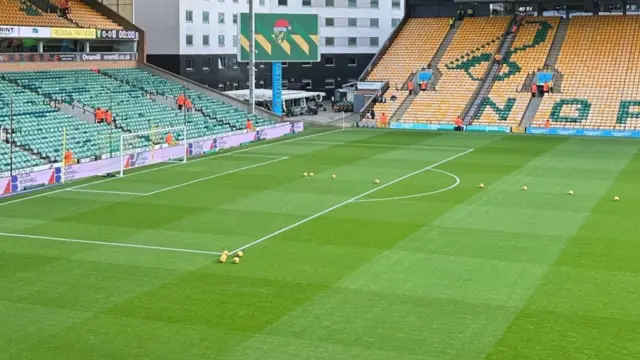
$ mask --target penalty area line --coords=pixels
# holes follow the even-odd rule
[[[345,131],[342,129],[337,129],[301,136],[296,136],[290,139],[280,141],[280,140],[260,145],[237,149],[231,149],[227,152],[223,152],[219,154],[189,160],[185,163],[171,163],[167,165],[154,167],[149,169],[133,172],[127,176],[132,176],[168,168],[173,166],[186,165],[199,161],[216,159],[225,156],[233,155],[239,153],[295,141],[299,141],[302,139],[311,138],[341,131]],[[0,207],[15,203],[50,195],[84,187],[123,178],[121,177],[113,177],[97,181],[93,181],[73,186],[51,191],[36,194],[31,196],[21,197],[20,198],[3,202],[0,202]]]
[[[141,196],[146,195],[145,193],[127,192],[116,191],[98,190],[85,189],[69,188],[68,191],[80,192],[95,193],[113,194],[120,195],[130,195]]]
[[[249,169],[261,166],[288,159],[290,157],[281,157],[276,159],[255,164],[231,170],[221,173],[197,179],[191,181],[161,189],[151,192],[142,195],[148,196],[182,187],[190,185],[207,180],[230,174]]]
[[[230,254],[234,254],[238,252],[246,249],[262,242],[312,220],[328,213],[345,205],[356,201],[370,194],[387,187],[413,176],[432,169],[440,165],[467,154],[475,150],[476,149],[469,149],[465,151],[413,172],[374,188],[352,198],[326,209],[314,215],[308,217],[293,224],[283,228],[243,246],[230,252]]]
[[[218,252],[200,250],[177,248],[146,245],[142,245],[126,243],[119,243],[100,241],[76,239],[64,238],[45,236],[10,233],[0,232],[0,236],[45,240],[53,241],[77,243],[99,245],[145,249],[165,251],[202,254],[211,255],[222,255]]]

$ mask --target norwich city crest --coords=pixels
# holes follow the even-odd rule
[[[278,44],[282,44],[286,39],[286,37],[287,31],[291,30],[291,27],[289,23],[286,19],[280,19],[275,22],[273,30],[273,37]]]

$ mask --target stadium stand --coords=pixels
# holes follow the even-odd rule
[[[60,17],[56,14],[43,13],[27,1],[9,0],[0,0],[0,24],[4,25],[25,26],[59,27],[74,27],[74,25],[68,21]]]
[[[489,96],[484,98],[482,105],[475,117],[473,124],[484,125],[518,126],[523,116],[531,97],[531,93],[524,80],[543,67],[560,21],[560,17],[525,17],[519,29],[513,45],[502,60],[500,71],[496,77]]]
[[[79,0],[71,0],[69,4],[70,7],[69,18],[77,23],[81,27],[88,28],[111,29],[122,29],[122,26],[121,26],[105,16],[97,12],[89,6]]]
[[[34,92],[16,85],[4,80],[0,80],[0,99],[2,103],[2,109],[0,113],[0,126],[9,129],[11,125],[10,108],[13,112],[13,124],[15,145],[19,148],[30,152],[33,156],[29,158],[23,156],[20,163],[16,162],[14,168],[37,165],[36,161],[38,157],[51,162],[57,162],[62,160],[63,134],[66,129],[66,143],[76,158],[88,158],[111,152],[118,152],[119,142],[112,137],[119,139],[122,132],[117,130],[110,134],[109,126],[86,122],[67,114],[52,106],[49,99]],[[17,73],[2,73],[0,76],[4,79],[12,79]],[[39,163],[47,162],[40,159]],[[12,100],[13,106],[9,105]]]
[[[585,16],[571,18],[568,30],[556,68],[563,74],[563,79],[561,93],[546,94],[534,119],[533,126],[543,126],[548,118],[554,127],[580,127],[592,129],[640,129],[640,38],[637,34],[640,30],[640,16]]]
[[[185,94],[193,103],[195,108],[200,111],[208,118],[218,121],[218,124],[232,126],[234,130],[244,128],[247,119],[252,119],[254,125],[259,127],[272,124],[273,122],[261,117],[249,114],[232,106],[190,89],[186,89],[181,85],[167,80],[136,68],[130,68],[128,69],[104,69],[102,73],[148,93],[162,95],[174,100],[181,94]]]
[[[11,151],[10,145],[4,142],[0,142],[0,172],[4,172],[9,171],[12,169],[18,169],[32,167],[44,164],[45,161],[24,151],[20,149],[15,147]],[[12,167],[11,163],[13,160],[13,167]],[[13,154],[10,153],[13,151]]]
[[[62,70],[55,71],[19,72],[4,74],[10,79],[15,81],[23,87],[31,89],[48,98],[60,100],[72,105],[81,107],[85,110],[92,113],[99,107],[106,109],[111,109],[117,126],[125,131],[137,133],[156,129],[183,126],[186,120],[188,136],[192,138],[218,134],[234,130],[229,126],[221,126],[214,122],[207,121],[201,113],[191,113],[185,114],[149,99],[144,92],[105,76],[100,75],[88,70]],[[178,134],[175,140],[182,140]]]
[[[389,81],[390,87],[386,94],[394,94],[399,98],[394,102],[379,103],[373,108],[377,114],[386,113],[390,118],[406,98],[408,93],[406,90],[396,91],[396,88],[400,89],[406,81],[410,74],[428,65],[449,30],[449,23],[447,18],[413,18],[408,20],[396,38],[382,58],[369,75],[366,81]]]
[[[138,69],[104,69],[99,75],[90,70],[71,70],[24,72],[15,72],[2,74],[5,78],[48,99],[59,100],[92,113],[98,108],[111,109],[118,128],[128,132],[138,133],[155,129],[175,127],[186,125],[188,138],[196,138],[210,136],[238,130],[244,130],[248,118],[252,119],[256,127],[273,124],[268,120],[245,112],[192,90],[186,90],[187,97],[191,99],[197,111],[186,113],[171,108],[168,104],[155,101],[149,98],[150,95],[158,95],[169,96],[172,104],[174,98],[185,91],[184,87]],[[176,140],[180,140],[182,135],[177,133]]]
[[[511,20],[511,17],[493,17],[491,18],[468,18],[464,20],[438,67],[442,74],[435,91],[421,92],[415,99],[402,118],[401,122],[424,123],[451,123],[459,116],[464,116],[463,112],[465,108],[484,75],[492,58],[496,52]]]

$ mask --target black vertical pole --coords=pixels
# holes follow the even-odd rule
[[[110,90],[110,99],[109,110],[108,110],[111,116],[111,124],[109,124],[110,128],[109,137],[109,147],[110,159],[113,155],[112,141],[113,135],[113,130],[114,126],[115,126],[112,112],[113,98],[113,86]],[[120,149],[121,151],[122,153],[122,149]]]
[[[11,136],[10,145],[10,177],[12,177],[13,173],[13,150],[14,142],[13,115],[13,95],[11,92],[10,103],[10,132]]]
[[[183,95],[185,103],[185,105],[183,105],[184,121],[184,125],[186,128],[187,124],[187,111],[186,102],[187,98],[186,95],[186,91],[187,87],[185,82],[183,85]]]

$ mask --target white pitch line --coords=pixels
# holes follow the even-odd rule
[[[433,149],[456,150],[468,150],[468,148],[455,147],[435,146],[408,145],[392,144],[361,143],[353,142],[336,142],[314,141],[300,141],[300,143],[316,144],[325,145],[340,145],[357,146],[380,147],[406,148],[423,149]]]
[[[231,155],[241,157],[248,157],[267,158],[280,158],[283,156],[279,155],[273,155],[253,154],[237,154],[234,152],[235,153],[223,154],[224,155]]]
[[[468,149],[468,150],[423,168],[384,184],[354,197],[324,210],[314,215],[308,217],[293,224],[279,230],[254,241],[230,252],[230,254],[234,254],[240,251],[260,243],[314,219],[330,212],[345,205],[355,201],[370,194],[420,173],[431,169],[442,164],[474,151],[476,149]]]
[[[185,163],[188,164],[203,160],[209,160],[218,158],[222,156],[229,156],[241,152],[253,150],[287,142],[298,141],[301,139],[310,138],[344,130],[342,129],[333,130],[299,137],[295,137],[291,139],[240,149],[234,151],[226,152],[213,156],[209,156],[188,161]],[[23,197],[9,201],[4,202],[0,202],[0,206],[3,206],[23,201],[50,195],[91,185],[97,184],[116,179],[120,179],[122,177],[114,177],[78,185],[71,187],[42,193],[31,196]],[[135,172],[129,175],[130,176],[136,175],[167,168],[179,165],[183,165],[183,163],[173,163],[168,165],[156,167],[149,169]]]
[[[211,179],[225,175],[241,171],[257,167],[288,159],[288,157],[280,157],[280,158],[247,166],[244,167],[205,177],[194,180],[155,191],[144,194],[146,196],[148,196],[167,191],[186,186],[203,181]]]
[[[458,186],[461,181],[459,177],[453,174],[443,170],[433,168],[428,170],[439,172],[446,174],[455,179],[455,183],[445,188],[440,189],[428,192],[421,193],[402,196],[383,198],[361,199],[353,201],[354,203],[373,202],[386,201],[401,200],[406,199],[426,196],[433,195],[450,190]]]
[[[78,243],[113,246],[135,248],[177,252],[194,253],[212,255],[221,255],[221,253],[209,251],[188,249],[167,247],[143,245],[124,243],[119,243],[99,241],[75,239],[63,238],[44,236],[22,234],[6,233],[0,232],[0,236],[14,237],[47,240],[54,241]]]
[[[98,193],[110,194],[123,195],[136,195],[138,196],[147,195],[144,193],[127,192],[115,191],[100,190],[82,189],[73,189],[71,188],[67,190],[70,191],[77,192]]]

